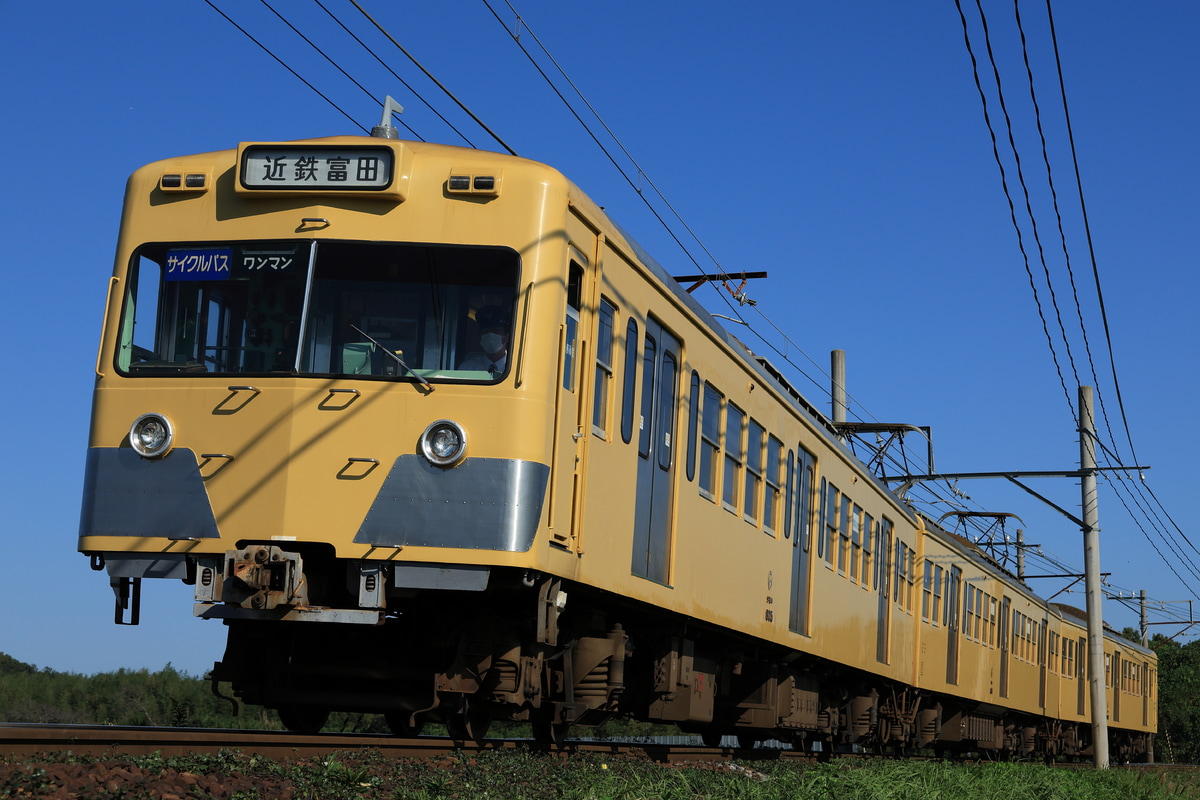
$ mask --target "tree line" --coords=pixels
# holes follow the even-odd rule
[[[23,663],[0,652],[0,721],[13,723],[84,724],[222,729],[284,730],[276,712],[260,706],[230,702],[231,688],[228,683],[219,685],[220,697],[213,693],[211,682],[205,677],[196,677],[177,670],[169,663],[159,671],[122,669],[90,675],[62,672]],[[324,730],[334,732],[387,733],[388,729],[381,715],[332,714]]]

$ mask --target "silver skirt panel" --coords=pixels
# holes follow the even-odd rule
[[[110,536],[155,537],[184,540],[218,537],[218,531],[215,519],[194,452],[185,448],[176,448],[162,459],[145,459],[129,448],[102,448],[92,447],[87,452],[79,536]]]
[[[540,520],[550,471],[547,465],[521,460],[469,458],[455,468],[445,469],[432,465],[421,455],[398,456],[356,535],[354,542],[390,546],[425,546],[527,552],[532,546]]]

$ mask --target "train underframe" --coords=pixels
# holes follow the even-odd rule
[[[242,701],[277,709],[285,725],[297,731],[318,731],[331,710],[380,713],[397,736],[416,736],[428,721],[444,723],[453,739],[482,740],[493,720],[526,721],[539,741],[559,744],[572,727],[591,727],[617,716],[672,724],[714,746],[730,735],[744,748],[771,739],[825,755],[850,751],[901,755],[923,749],[939,755],[1031,759],[1090,757],[1092,727],[927,693],[800,653],[745,639],[691,620],[544,575],[495,569],[484,592],[421,590],[389,597],[388,615],[381,625],[230,620],[227,650],[212,672],[213,685],[228,681]],[[1153,734],[1110,728],[1110,759],[1116,763],[1153,760]]]

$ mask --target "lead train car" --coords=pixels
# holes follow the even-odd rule
[[[745,742],[773,737],[830,751],[842,744],[1049,755],[1086,753],[1091,741],[1078,618],[1036,598],[972,547],[911,512],[841,445],[831,425],[772,369],[732,338],[586,196],[552,168],[516,157],[386,138],[338,137],[263,144],[151,163],[130,177],[99,354],[78,546],[118,593],[117,622],[135,622],[143,578],[179,579],[195,587],[195,615],[228,625],[228,647],[211,674],[246,701],[272,707],[295,730],[317,730],[331,709],[379,712],[399,735],[442,720],[458,738],[480,737],[492,719],[529,720],[542,740],[619,715],[674,722],[711,740],[733,733]],[[1109,636],[1106,645],[1114,753],[1131,758],[1150,751],[1155,726],[1153,653]],[[507,342],[507,356],[495,361],[485,355],[484,332]]]

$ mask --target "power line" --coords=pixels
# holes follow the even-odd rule
[[[700,240],[699,237],[686,223],[658,187],[650,180],[642,168],[628,151],[624,145],[604,121],[599,114],[581,93],[578,88],[569,78],[547,49],[519,15],[517,15],[518,34],[512,34],[526,56],[535,66],[559,97],[584,127],[638,194],[674,239],[688,257],[695,265],[696,259],[688,251],[687,247],[675,235],[664,218],[660,216],[638,184],[637,186],[626,171],[622,169],[615,158],[603,145],[578,113],[576,113],[570,102],[558,89],[553,80],[538,66],[536,61],[529,52],[519,41],[519,29],[524,24],[530,35],[542,50],[542,51],[567,82],[571,88],[583,101],[587,108],[599,122],[605,131],[619,147],[621,151],[629,161],[637,169],[638,183],[644,180],[653,190],[660,200],[666,205],[674,216],[700,246],[705,254],[720,269],[719,262]],[[820,366],[800,348],[783,331],[771,321],[761,309],[757,309],[763,320],[768,323],[783,338],[785,349],[782,351],[768,339],[760,334],[757,329],[742,317],[740,310],[731,302],[730,298],[726,297],[722,292],[721,299],[730,309],[739,322],[743,323],[753,334],[756,337],[773,352],[794,368],[802,375],[823,391],[827,391],[827,384],[823,386],[791,359],[791,348],[793,347],[805,356],[812,363],[815,365],[824,373]],[[431,73],[418,63],[408,52],[396,42],[397,41],[360,7],[359,3],[352,0],[350,2],[403,53],[453,100],[490,134],[511,153],[516,154],[510,147],[492,133],[492,130],[455,98],[444,86],[432,76]],[[270,54],[272,57],[340,111],[342,111],[343,115],[350,117],[335,104],[314,88],[308,81],[305,80],[294,70],[289,67],[277,56],[207,0],[205,1],[219,13],[238,28],[241,32]],[[326,60],[357,86],[365,92],[367,91],[340,66],[309,39],[286,20],[267,3],[266,0],[261,0],[266,7],[273,11],[277,16],[312,47],[325,57]],[[1046,162],[1047,175],[1050,177],[1050,164],[1049,164],[1044,132],[1042,131],[1040,109],[1037,107],[1036,95],[1034,94],[1032,70],[1029,64],[1028,51],[1025,50],[1026,70],[1030,81],[1031,100],[1032,98],[1038,119],[1038,129],[1042,139],[1043,160]],[[378,61],[386,67],[386,64],[318,0],[315,0],[325,13],[332,17],[352,37]],[[1077,291],[1076,290],[1068,259],[1068,274],[1071,275],[1071,284],[1077,308],[1077,314],[1079,315],[1080,327],[1082,328],[1085,343],[1087,342],[1086,331]],[[928,491],[932,499],[927,502],[938,504],[948,503],[952,505],[960,505],[957,500],[948,499],[939,495],[940,494],[931,487],[921,487]],[[1060,237],[1063,241],[1064,256],[1068,258],[1065,235],[1062,230],[1062,217],[1058,208],[1057,194],[1055,194],[1055,211],[1059,221]],[[445,123],[473,147],[468,139],[435,110],[424,98],[420,98],[422,102],[429,106],[434,113],[437,114]],[[1043,329],[1047,337],[1052,355],[1054,354],[1054,346],[1046,322],[1041,312],[1040,302],[1038,303],[1039,315],[1042,316]],[[1003,163],[999,159],[995,133],[990,126],[990,120],[988,121],[989,131],[992,133],[993,153],[995,156],[1003,174]],[[1014,148],[1014,155],[1018,158],[1018,165],[1019,165],[1019,154],[1016,153],[1016,146],[1013,136],[1011,119],[1008,118],[1007,108],[1005,108],[1005,117],[1009,125],[1010,146]],[[1018,167],[1018,174],[1021,176],[1021,184],[1025,191],[1026,207],[1032,218],[1032,207],[1029,199],[1029,192]],[[1009,196],[1010,214],[1012,217],[1020,239],[1020,227],[1016,225],[1014,204],[1007,190],[1007,185],[1005,181],[1006,196]],[[1032,278],[1032,273],[1028,264],[1028,256],[1026,255],[1026,270],[1035,294],[1035,301],[1037,300],[1037,288]],[[1068,347],[1068,355],[1070,355],[1070,347],[1060,313],[1059,312],[1058,323]],[[1042,263],[1046,272],[1047,283],[1049,284],[1052,298],[1054,295],[1048,268],[1043,254]],[[1142,532],[1156,552],[1166,560],[1162,553],[1150,538],[1150,536],[1143,527]],[[976,68],[976,86],[979,89],[985,105],[985,116],[986,116],[986,96],[984,96],[979,82],[978,69]],[[965,28],[965,18],[959,6],[960,19],[964,20],[964,38],[967,40],[968,50],[970,52],[970,41]],[[899,464],[902,468],[907,468],[907,464],[896,461],[895,456],[887,456],[888,463],[895,465]],[[503,24],[494,8],[486,0],[483,0],[494,17]],[[1169,538],[1160,533],[1157,526],[1154,526],[1155,531],[1167,544],[1170,549],[1172,547]],[[411,91],[417,93],[392,70],[387,69]],[[994,57],[991,59],[997,82],[999,84],[998,68],[996,66]],[[951,488],[951,490],[957,498],[969,500],[966,496]],[[1093,270],[1098,286],[1098,272],[1093,253]],[[1106,320],[1106,338],[1109,340],[1109,350],[1111,355],[1111,338],[1108,336],[1107,320]],[[1168,565],[1186,587],[1186,583],[1168,562]],[[1060,382],[1064,384],[1065,389],[1065,381],[1060,368],[1059,372]],[[1132,518],[1134,513],[1122,499],[1122,503],[1125,505]],[[1176,551],[1175,555],[1186,562],[1186,557]],[[515,15],[516,12],[512,5],[506,0],[508,7]],[[1025,48],[1024,30],[1021,31],[1023,49]],[[1088,360],[1092,363],[1090,346],[1088,347]],[[1135,498],[1133,501],[1139,509],[1144,510]],[[907,461],[907,451],[902,452],[905,462]],[[856,402],[855,409],[863,408],[861,404]],[[1071,358],[1072,369],[1075,369],[1074,359]],[[1057,300],[1054,304],[1055,311],[1058,312]],[[1178,527],[1173,520],[1170,522],[1178,530]],[[1126,424],[1126,435],[1129,436],[1128,425]],[[1039,252],[1041,252],[1041,244],[1038,238]],[[1078,168],[1076,163],[1077,184],[1078,182]],[[975,63],[974,54],[971,54],[973,64]],[[1018,27],[1020,28],[1019,11],[1018,12]],[[1124,409],[1122,405],[1122,418],[1124,419]],[[1162,508],[1156,497],[1153,499]],[[1113,365],[1114,379],[1115,379],[1115,364]],[[1052,178],[1051,179],[1051,190],[1053,194]],[[1061,84],[1061,65],[1059,70]],[[1089,248],[1091,247],[1089,231]],[[1022,253],[1025,254],[1024,247],[1022,246]],[[1057,366],[1057,357],[1055,356],[1055,364]],[[1135,522],[1141,529],[1140,523]],[[882,468],[883,462],[880,462],[880,467]],[[1082,189],[1080,189],[1082,202]],[[1096,370],[1092,369],[1094,376]],[[859,416],[856,409],[855,415]],[[990,52],[990,41],[989,41],[989,52]],[[1072,142],[1072,152],[1074,153]],[[1152,498],[1154,493],[1150,493]],[[1057,49],[1056,49],[1056,58],[1057,58]],[[1036,222],[1035,222],[1035,231],[1036,231]],[[722,268],[722,274],[725,274]],[[980,11],[982,15],[982,7]],[[411,132],[412,130],[410,127],[409,130]],[[1065,90],[1064,90],[1064,97],[1065,97]],[[1192,571],[1195,572],[1193,567]],[[1132,448],[1132,442],[1130,442]]]
[[[984,92],[967,22],[960,1],[956,0],[965,43],[972,65],[977,90],[983,107],[985,123],[991,136],[993,155],[1000,170],[1002,187],[1009,205],[1010,213],[1027,274],[1049,348],[1073,417],[1074,407],[1065,383],[1053,341],[1050,335],[1036,285],[1029,267],[1029,258],[1024,245],[1021,229],[1016,221],[1015,206],[1009,190],[1004,164],[999,155],[996,136],[988,109],[987,96]],[[1059,310],[1052,280],[1037,231],[1037,220],[1033,212],[1010,117],[1005,100],[999,71],[994,54],[986,17],[980,0],[976,0],[984,37],[1000,104],[1007,127],[1009,142],[1016,163],[1018,179],[1025,194],[1026,208],[1041,258],[1046,280],[1068,357],[1077,382],[1080,382],[1066,329]],[[1021,20],[1018,0],[1014,0],[1015,19],[1020,36],[1027,77],[1049,186],[1062,243],[1064,257],[1079,320],[1080,331],[1087,353],[1093,379],[1096,380],[1096,372],[1070,260],[1057,194],[1054,188],[1052,172],[1035,87],[1024,28]],[[1112,352],[1111,337],[1100,291],[1099,277],[1091,235],[1086,219],[1086,212],[1076,154],[1067,111],[1065,85],[1062,74],[1061,62],[1051,16],[1050,24],[1060,87],[1080,199],[1093,267],[1093,273],[1104,319],[1106,337],[1114,379],[1126,432],[1132,452],[1132,440],[1119,390],[1114,362],[1111,358]],[[1130,499],[1180,562],[1194,574],[1198,574],[1195,565],[1188,556],[1173,545],[1169,538],[1162,534],[1151,518],[1152,510],[1147,510],[1137,499],[1143,488],[1137,484],[1128,492]],[[1117,487],[1128,488],[1117,482],[1114,486],[1115,493],[1134,523],[1166,564],[1186,587],[1186,582],[1154,542]],[[1110,438],[1112,434],[1105,408],[1101,399],[1101,406]]]
[[[502,139],[446,87],[407,50],[359,4],[358,0],[349,0],[367,20],[419,69],[461,109],[509,153],[514,156],[518,153]]]
[[[475,144],[464,134],[448,120],[414,88],[406,81],[368,46],[364,41],[347,27],[338,16],[332,12],[319,0],[313,0],[320,8],[402,85],[410,92],[427,108],[471,147],[476,148]],[[416,137],[422,141],[426,141],[419,136]]]
[[[1099,307],[1104,329],[1114,388],[1133,462],[1138,463],[1122,398],[1116,368],[1110,328],[1105,307],[1092,235],[1089,224],[1074,138],[1067,100],[1060,53],[1050,4],[1050,0],[1046,0],[1046,5],[1049,28],[1061,93],[1062,105],[1083,221]]]
[[[304,34],[300,31],[266,0],[259,1],[291,30],[308,44],[331,65],[356,86],[369,98],[377,102],[377,97],[362,85],[323,50]],[[400,124],[416,138],[421,139],[401,118]]]
[[[244,35],[320,97],[349,120],[353,124],[365,133],[370,133],[365,127],[307,80],[246,30],[227,15],[210,0],[203,1],[236,28]]]
[[[1074,405],[1065,381],[1040,299],[1021,227],[1018,222],[1016,208],[1009,186],[1005,167],[999,152],[997,137],[988,108],[987,95],[983,88],[976,57],[971,42],[967,20],[960,0],[955,0],[963,32],[964,40],[971,62],[976,86],[981,102],[986,126],[990,135],[994,159],[1000,171],[1002,187],[1009,208],[1011,221],[1017,236],[1018,245],[1046,340],[1068,405],[1072,410],[1072,418],[1075,418]],[[995,73],[1002,111],[1008,123],[1010,142],[1015,154],[1016,146],[1012,139],[1012,127],[1000,88],[999,74],[992,56],[992,66]],[[988,52],[992,53],[990,38],[987,34],[987,25],[981,4],[976,0],[983,23]],[[1020,175],[1020,162],[1018,157],[1017,164]],[[1025,182],[1021,176],[1022,187]]]

